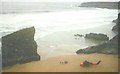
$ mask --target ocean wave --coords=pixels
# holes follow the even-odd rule
[[[15,10],[17,11],[12,12],[14,11],[4,11],[0,12],[0,14],[19,14],[32,13],[43,13],[54,12],[52,11],[27,11],[21,12],[23,11],[19,11]]]

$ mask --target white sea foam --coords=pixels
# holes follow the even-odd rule
[[[111,23],[111,21],[117,18],[117,12],[118,14],[117,10],[101,9],[96,9],[92,10],[88,9],[83,9],[85,10],[78,10],[74,11],[76,10],[67,11],[55,12],[44,13],[40,13],[34,14],[36,13],[26,14],[14,14],[8,15],[10,14],[5,15],[1,15],[0,20],[1,20],[0,22],[3,33],[4,32],[12,30],[17,30],[22,28],[31,26],[35,26],[36,28],[37,33],[39,33],[40,32],[42,37],[46,35],[48,34],[46,33],[51,34],[53,32],[62,31],[66,31],[80,29],[84,29],[96,27],[103,25],[105,25]]]

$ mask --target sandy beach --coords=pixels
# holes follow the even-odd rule
[[[37,43],[38,47],[37,49],[37,53],[41,56],[41,60],[39,61],[35,61],[23,64],[19,64],[9,67],[3,69],[3,72],[118,72],[118,57],[117,55],[97,54],[98,53],[90,54],[82,54],[78,55],[77,56],[76,51],[82,48],[85,48],[89,46],[100,44],[103,41],[94,41],[88,40],[83,37],[77,37],[73,36],[76,34],[80,34],[85,36],[85,34],[91,32],[102,33],[103,31],[103,29],[96,30],[100,27],[104,27],[106,34],[111,38],[115,35],[111,30],[110,28],[114,26],[115,25],[109,24],[106,25],[99,26],[94,28],[79,30],[66,31],[56,32],[52,34],[45,36],[41,38],[36,38],[35,36],[35,39]],[[80,63],[86,60],[87,60],[91,62],[98,62],[99,60],[103,61],[98,65],[96,66],[86,67],[88,68],[80,67]],[[59,62],[65,62],[63,61],[68,61],[68,64],[62,64]],[[79,39],[74,39],[77,38]],[[109,29],[108,26],[109,25]]]
[[[89,46],[94,45],[101,43],[101,42],[96,41],[92,41],[84,39],[84,37],[76,37],[80,39],[74,39],[77,38],[73,35],[79,33],[80,34],[85,35],[86,33],[86,29],[82,31],[78,30],[72,31],[68,31],[58,32],[48,35],[42,38],[37,38],[36,41],[38,44],[37,53],[41,56],[41,60],[39,61],[35,61],[23,64],[19,64],[9,67],[3,69],[3,72],[118,72],[118,57],[117,55],[105,54],[96,54],[98,53],[90,54],[83,54],[77,55],[76,52],[78,50],[81,48],[84,48]],[[96,66],[86,67],[88,68],[80,67],[80,63],[86,60],[87,60],[91,62],[98,62],[99,60],[103,61],[98,65]],[[113,32],[112,34],[111,30],[107,30],[108,33],[107,33],[110,38],[114,37],[113,36]],[[68,64],[62,64],[59,62],[65,62],[63,61],[68,61]],[[94,30],[92,30],[91,29],[93,28],[89,29],[92,32],[94,32]],[[98,33],[103,31],[101,30],[100,30],[96,32],[98,32]],[[113,26],[112,23],[109,28]],[[98,28],[97,26],[96,28]]]
[[[98,54],[97,53],[95,54],[88,54],[72,55],[60,56],[49,58],[50,59],[40,61],[36,61],[24,64],[18,64],[11,67],[5,68],[4,67],[3,72],[118,72],[118,56],[116,55],[99,54]],[[87,67],[88,68],[82,67],[80,67],[79,64],[85,60],[87,60],[92,62],[96,62],[100,60],[102,61],[99,65],[95,66]],[[63,61],[68,61],[68,63],[66,64],[60,64],[60,62],[65,62]]]
[[[91,40],[84,38],[86,34],[93,33],[101,33],[106,35],[111,39],[117,34],[112,31],[113,26],[116,24],[111,21],[117,19],[118,15],[118,10],[111,9],[93,8],[85,8],[79,7],[75,3],[69,2],[71,3],[65,2],[46,2],[35,3],[17,2],[13,2],[7,3],[1,5],[7,5],[3,7],[5,14],[7,11],[7,14],[1,15],[0,20],[0,35],[1,37],[14,32],[20,29],[33,26],[35,27],[35,33],[34,38],[29,38],[35,40],[36,42],[35,47],[36,50],[32,52],[38,53],[38,57],[40,54],[40,61],[34,61],[27,63],[21,64],[17,64],[9,67],[3,68],[3,72],[118,72],[118,55],[106,54],[100,54],[96,53],[90,54],[83,54],[77,55],[76,53],[79,49],[83,49],[91,46],[100,44],[104,42],[105,41]],[[26,56],[28,57],[27,53],[30,51],[31,57],[32,56],[31,52],[34,48],[31,48],[32,44],[31,44],[27,47],[26,44],[30,42],[28,42],[28,38],[23,39],[24,35],[17,37],[16,37],[14,37],[17,42],[10,39],[8,41],[10,40],[12,42],[10,43],[6,42],[7,47],[6,45],[5,48],[9,51],[5,51],[5,58],[7,55],[7,60],[10,59],[10,60],[15,56],[24,57]],[[86,60],[87,60],[91,62],[98,62],[99,60],[103,61],[98,65],[85,68],[80,66],[80,63],[85,61]],[[83,36],[81,37],[75,36],[75,34],[78,34]],[[8,44],[10,44],[11,49],[12,51],[10,51]],[[66,64],[60,62],[65,62],[65,61],[69,62]],[[29,32],[24,34],[28,36]],[[10,14],[10,12],[12,12],[15,14]],[[12,43],[15,44],[11,46],[11,43]],[[31,43],[33,43],[34,42],[30,40]],[[26,49],[27,48],[29,48],[27,52]],[[24,60],[22,59],[20,58],[20,61]],[[79,4],[80,5],[81,4],[77,2],[77,4]],[[14,52],[15,51],[15,55],[14,56]],[[16,54],[19,52],[20,54]],[[21,36],[22,38],[19,39]],[[24,41],[25,39],[26,43]],[[24,55],[22,55],[23,52]],[[36,8],[38,9],[33,9]],[[11,48],[14,47],[16,48]],[[19,58],[14,58],[17,59]]]

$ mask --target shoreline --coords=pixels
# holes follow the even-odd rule
[[[3,69],[3,72],[118,72],[118,55],[114,55],[100,54],[95,53],[93,54],[88,54],[72,55],[68,55],[60,56],[49,58],[46,60],[38,61],[34,61],[29,63],[23,64],[19,64],[9,67]],[[96,62],[100,60],[102,61],[99,65],[85,68],[79,66],[80,63],[86,60],[93,62]],[[68,61],[68,64],[60,64],[60,62],[64,62],[62,61]]]
[[[46,58],[47,56],[47,58],[53,56],[51,57],[63,55],[67,54],[68,55],[75,54],[77,50],[86,48],[90,46],[97,45],[103,42],[105,41],[103,41],[92,40],[86,39],[84,38],[85,34],[92,33],[94,33],[95,30],[95,33],[104,33],[102,32],[103,30],[104,29],[100,29],[99,28],[100,27],[107,26],[108,26],[110,27],[106,29],[108,29],[106,33],[105,32],[104,34],[108,35],[111,40],[115,35],[111,30],[110,28],[111,28],[115,25],[113,24],[108,24],[106,25],[98,26],[98,27],[94,28],[88,28],[90,29],[86,30],[87,29],[81,30],[68,31],[56,32],[54,33],[41,38],[37,38],[36,41],[38,44],[38,49],[37,51],[40,56],[41,54],[42,59]],[[77,37],[73,35],[78,34],[83,35],[83,37]],[[97,30],[96,28],[97,28],[98,28]]]

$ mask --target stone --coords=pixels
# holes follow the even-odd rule
[[[34,39],[35,29],[34,27],[29,27],[31,28],[26,28],[15,32],[11,34],[5,35],[7,36],[2,37],[2,65],[3,67],[15,65],[14,64],[26,63],[28,62],[40,60],[40,57],[37,53],[37,44]]]
[[[77,50],[76,53],[78,54],[85,53],[83,54],[97,53],[111,54],[118,54],[118,35],[117,35],[108,41],[94,46],[92,46],[82,49]]]
[[[86,39],[90,39],[99,40],[108,41],[109,39],[110,38],[106,36],[108,35],[102,34],[90,33],[88,34],[86,34],[85,37]]]
[[[106,47],[107,47],[107,44],[106,43],[102,43],[100,44],[95,46],[91,46],[83,49],[78,49],[80,50],[76,51],[77,54],[84,53],[84,54],[97,53],[99,52]]]
[[[74,36],[84,37],[83,36],[85,35],[78,34],[74,34]]]
[[[68,64],[68,61],[64,61],[65,64]]]

